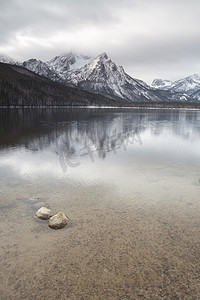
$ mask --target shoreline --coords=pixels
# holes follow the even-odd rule
[[[167,107],[163,107],[157,106],[153,107],[149,106],[94,106],[91,105],[87,106],[22,106],[6,106],[0,107],[0,109],[22,109],[20,110],[27,109],[137,109],[160,110],[200,110],[200,105],[198,108],[190,107],[192,106],[180,107],[170,107],[172,106]]]

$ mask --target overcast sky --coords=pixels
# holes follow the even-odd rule
[[[113,61],[124,67],[126,72],[132,76],[150,82],[155,78],[159,78],[175,80],[196,73],[200,75],[200,0],[0,0],[0,53],[5,54],[19,60],[26,60],[30,58],[37,58],[45,61],[59,54],[72,51],[96,56],[105,51]]]

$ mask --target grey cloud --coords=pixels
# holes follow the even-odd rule
[[[199,17],[200,5],[200,0],[123,0],[103,0],[99,1],[89,0],[36,0],[32,1],[22,0],[0,0],[0,51],[6,50],[6,54],[23,59],[34,57],[45,60],[65,51],[82,51],[96,55],[105,51],[118,63],[125,66],[126,70],[130,72],[132,76],[139,76],[145,79],[157,74],[173,76],[192,71],[196,68],[196,73],[200,73],[200,44],[199,40],[200,32],[200,21]]]
[[[41,1],[37,0],[29,2],[25,0],[9,0],[5,1],[1,1],[0,20],[0,33],[1,39],[0,46],[4,46],[10,43],[9,42],[15,43],[18,34],[36,39],[41,38],[53,37],[60,33],[64,33],[73,35],[78,30],[89,27],[98,27],[107,29],[113,23],[119,22],[119,18],[115,12],[116,8],[122,8],[120,1],[93,1],[89,0],[77,1],[66,1],[60,0],[56,1],[46,0]],[[123,2],[125,5],[131,2],[127,0]],[[69,47],[73,47],[73,45],[69,45]]]
[[[27,27],[35,28],[40,27],[41,29],[46,28],[46,30],[49,28],[59,30],[66,27],[82,26],[86,23],[100,23],[103,25],[117,19],[117,17],[112,13],[114,9],[113,9],[112,5],[115,7],[119,5],[120,1],[109,1],[108,3],[105,1],[68,1],[59,0],[55,1],[47,0],[41,1],[37,0],[28,2],[25,0],[7,0],[1,2],[0,20],[1,24],[1,33],[8,34],[10,29],[11,32],[24,29]]]

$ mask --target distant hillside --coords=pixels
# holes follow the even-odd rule
[[[89,105],[106,105],[121,104],[116,101],[107,97],[98,94],[87,92],[71,86],[67,86],[61,83],[52,81],[42,76],[38,75],[33,72],[26,69],[22,67],[15,65],[0,63],[0,107],[7,106],[63,106],[68,105],[72,106]]]

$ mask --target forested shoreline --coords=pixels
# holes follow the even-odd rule
[[[200,103],[196,102],[173,102],[169,101],[165,102],[162,101],[158,102],[152,101],[150,102],[126,101],[122,99],[113,99],[107,95],[106,96],[101,94],[84,91],[75,87],[65,85],[61,83],[52,81],[42,76],[40,76],[19,66],[13,66],[8,64],[0,63],[0,108],[29,107],[69,107],[93,106],[132,107],[140,107],[144,108],[148,107],[153,108],[191,108],[200,109]]]

